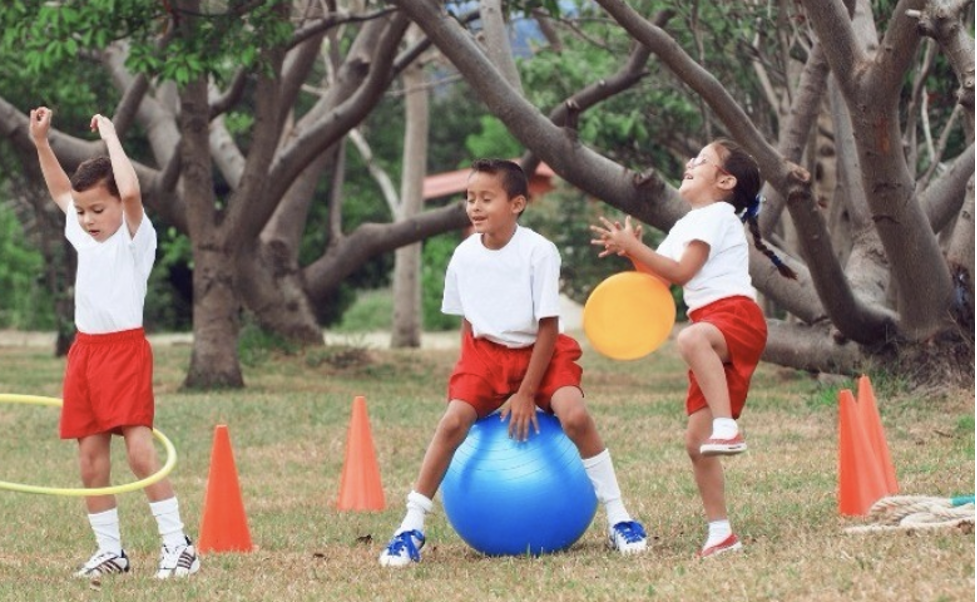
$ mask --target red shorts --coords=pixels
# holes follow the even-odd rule
[[[485,339],[475,339],[469,331],[463,338],[460,357],[449,380],[447,399],[464,401],[475,409],[479,417],[484,417],[497,409],[512,395],[518,391],[527,370],[534,347],[509,348]],[[551,414],[550,402],[554,393],[562,387],[569,386],[580,388],[582,369],[576,362],[582,355],[581,348],[575,340],[561,333],[557,339],[552,358],[540,384],[535,399],[536,406]]]
[[[738,418],[743,410],[748,392],[751,378],[758,364],[766,344],[767,334],[767,325],[761,309],[753,300],[742,296],[736,296],[714,302],[689,313],[692,323],[706,322],[715,325],[724,336],[730,356],[724,366],[733,419]],[[688,371],[689,385],[686,404],[687,413],[690,415],[708,406],[694,375]]]
[[[64,440],[108,432],[121,434],[121,427],[134,425],[152,427],[154,418],[154,398],[152,386],[153,368],[152,350],[142,328],[118,332],[93,335],[78,332],[69,352],[63,387],[63,402],[59,434]]]

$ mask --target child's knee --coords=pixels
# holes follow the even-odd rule
[[[141,478],[151,475],[158,469],[157,462],[157,457],[154,448],[140,445],[136,445],[128,447],[128,461],[131,471]]]
[[[104,481],[109,473],[110,467],[110,459],[108,455],[92,453],[84,453],[79,455],[79,466],[81,481],[86,484]]]
[[[558,417],[561,425],[565,433],[571,440],[575,440],[596,430],[595,424],[591,416],[584,406],[581,404],[571,406],[563,410]]]
[[[448,411],[441,417],[437,430],[440,437],[452,440],[459,440],[464,439],[473,422],[459,412],[452,412]]]
[[[676,345],[680,353],[683,357],[687,357],[692,352],[703,344],[707,342],[706,340],[697,329],[688,327],[680,331],[676,338]]]

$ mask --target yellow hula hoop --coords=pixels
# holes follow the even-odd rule
[[[19,492],[63,496],[89,496],[112,495],[130,492],[147,487],[165,478],[175,466],[177,458],[176,450],[170,440],[161,432],[153,428],[152,433],[161,443],[166,451],[167,457],[166,461],[159,471],[143,479],[131,483],[115,486],[96,488],[59,488],[35,486],[4,481],[0,481],[0,489],[4,489]],[[61,399],[50,397],[0,393],[0,403],[14,403],[53,406],[59,407],[63,404]]]

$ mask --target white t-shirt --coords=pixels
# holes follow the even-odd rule
[[[726,202],[716,202],[707,206],[691,210],[675,224],[657,250],[658,253],[677,261],[681,258],[690,242],[697,240],[709,244],[709,254],[705,263],[698,273],[683,286],[685,302],[690,312],[722,298],[734,296],[745,296],[755,300],[756,294],[749,272],[749,249],[742,222],[736,215],[733,206]]]
[[[88,334],[102,334],[140,328],[143,324],[143,310],[149,276],[155,259],[157,236],[149,217],[144,214],[135,236],[130,237],[128,228],[124,222],[113,235],[103,242],[98,242],[82,228],[78,221],[74,204],[70,203],[66,216],[65,236],[79,254],[75,286],[75,324],[78,331]]]
[[[560,256],[555,244],[528,228],[517,226],[517,230],[504,248],[496,250],[488,249],[482,244],[480,235],[475,234],[462,241],[453,253],[446,272],[442,310],[446,314],[464,316],[471,324],[475,338],[482,337],[510,348],[522,348],[534,344],[537,337],[539,320],[548,317],[559,317],[560,307],[559,296]]]

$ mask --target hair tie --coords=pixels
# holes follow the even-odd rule
[[[765,199],[758,193],[744,210],[741,219],[742,223],[748,220],[757,218],[760,212],[762,201]]]

